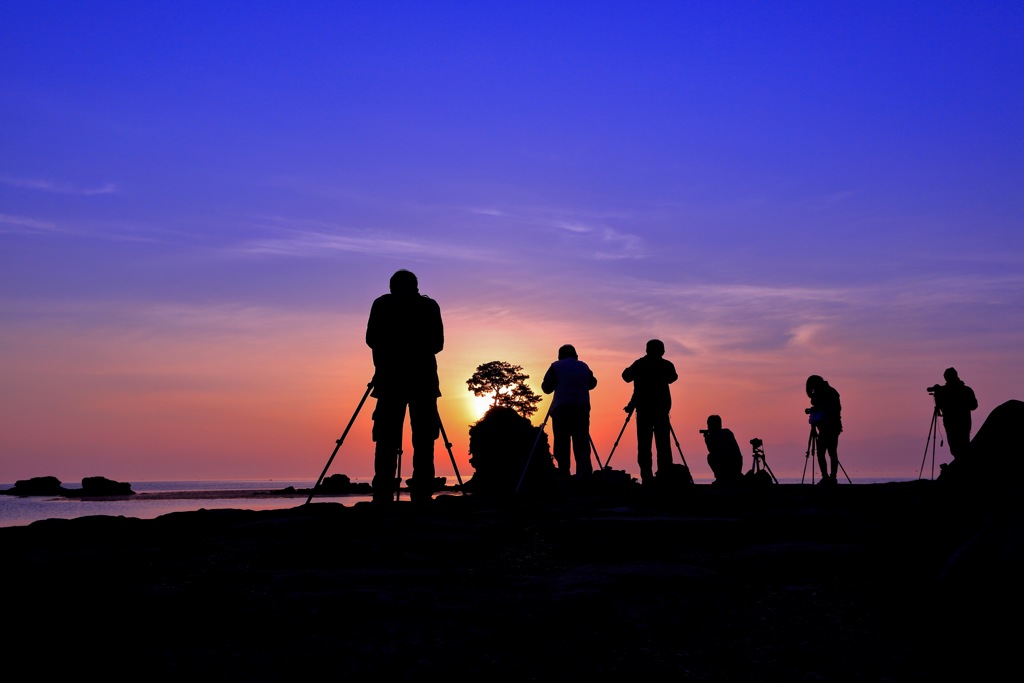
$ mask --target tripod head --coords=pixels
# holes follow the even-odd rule
[[[767,464],[763,447],[763,442],[759,437],[749,440],[753,450],[753,461],[751,471],[752,473],[763,478],[765,475],[759,473],[766,472],[772,483],[779,483],[771,469]]]

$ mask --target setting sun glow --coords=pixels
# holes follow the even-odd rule
[[[473,416],[474,420],[479,420],[493,404],[493,395],[475,396],[471,396],[471,413]]]

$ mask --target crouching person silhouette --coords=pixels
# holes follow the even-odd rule
[[[402,446],[403,425],[408,407],[413,452],[410,494],[414,504],[431,500],[434,484],[434,442],[439,437],[440,422],[437,410],[437,399],[440,395],[436,356],[444,347],[443,324],[438,304],[432,299],[419,293],[417,276],[406,270],[399,270],[390,279],[390,293],[378,297],[372,304],[366,332],[366,342],[372,351],[374,369],[372,396],[377,399],[373,417],[373,439],[375,443],[373,497],[375,503],[393,502],[400,482],[396,479],[397,459]]]
[[[732,431],[722,426],[722,418],[717,415],[710,415],[707,419],[707,430],[701,430],[708,450],[707,461],[715,477],[713,485],[734,485],[742,482],[743,455]]]

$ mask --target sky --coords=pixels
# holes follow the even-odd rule
[[[1024,6],[1017,2],[394,2],[65,2],[6,0],[0,11],[0,483],[53,474],[66,483],[97,475],[123,481],[218,479],[317,479],[350,419],[354,423],[327,473],[372,475],[371,399],[356,411],[374,371],[364,336],[369,307],[398,268],[411,269],[444,315],[440,415],[452,449],[436,444],[438,475],[469,479],[468,428],[481,413],[465,382],[479,364],[497,359],[522,366],[534,391],[561,344],[572,343],[599,381],[592,394],[592,439],[602,461],[637,474],[632,422],[613,453],[631,391],[620,374],[657,337],[678,370],[671,421],[683,457],[699,481],[711,476],[700,432],[709,414],[720,414],[751,462],[750,439],[763,439],[766,462],[780,478],[809,476],[806,377],[820,374],[840,392],[844,408],[839,460],[851,478],[928,478],[949,457],[943,441],[933,461],[927,448],[933,403],[926,390],[952,365],[979,396],[974,428],[1001,402],[1024,398]],[[548,396],[533,421],[543,423]]]

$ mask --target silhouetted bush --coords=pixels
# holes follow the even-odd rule
[[[474,470],[474,476],[466,484],[466,490],[476,495],[507,497],[515,494],[518,486],[520,494],[536,494],[547,490],[553,480],[555,470],[552,459],[547,434],[513,409],[508,407],[491,407],[480,420],[469,428],[469,439],[470,463]]]

